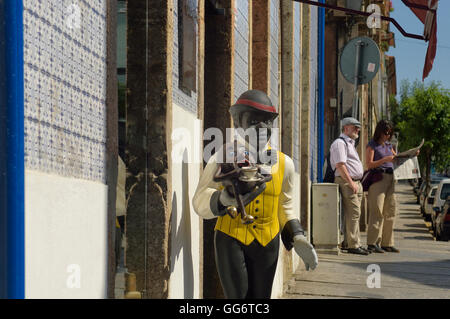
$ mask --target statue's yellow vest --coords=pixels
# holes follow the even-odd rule
[[[227,214],[218,218],[215,229],[224,233],[238,240],[248,246],[255,238],[262,246],[266,246],[279,232],[278,206],[279,198],[282,188],[284,173],[285,156],[282,152],[277,152],[277,160],[276,164],[272,166],[271,175],[272,173],[272,180],[266,183],[266,190],[245,207],[247,213],[255,217],[255,221],[251,224],[247,225],[242,224],[240,214],[234,219]]]

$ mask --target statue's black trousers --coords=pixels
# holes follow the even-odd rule
[[[248,247],[236,239],[227,235],[220,231],[215,231],[215,256],[217,268],[226,299],[245,299],[253,298],[266,299],[270,298],[274,278],[278,259],[280,241],[278,235],[269,243],[264,247],[255,239]]]

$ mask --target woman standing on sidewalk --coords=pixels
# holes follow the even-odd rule
[[[395,190],[395,184],[393,176],[393,162],[396,154],[390,142],[393,132],[393,124],[385,120],[381,120],[376,127],[373,138],[368,144],[366,148],[366,161],[367,169],[377,171],[382,174],[382,179],[374,183],[369,187],[368,194],[369,219],[367,237],[368,250],[372,252],[382,253],[386,252],[400,252],[394,245],[394,235],[393,231],[397,205],[394,192]],[[381,241],[381,247],[378,245]]]

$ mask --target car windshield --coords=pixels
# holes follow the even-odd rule
[[[450,195],[450,184],[443,184],[442,190],[441,191],[440,198],[444,200],[448,198],[446,197]]]
[[[431,191],[431,192],[430,196],[433,197],[434,197],[437,190],[437,188],[433,188]]]
[[[433,177],[430,181],[429,187],[434,186],[440,185],[439,184],[443,178],[437,177]],[[419,189],[421,195],[426,189],[426,181],[423,181]],[[431,195],[434,196],[434,193]]]

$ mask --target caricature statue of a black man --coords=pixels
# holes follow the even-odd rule
[[[294,183],[294,163],[290,157],[271,147],[269,141],[273,127],[273,121],[278,115],[270,99],[264,92],[257,90],[250,90],[243,93],[230,109],[236,131],[234,142],[226,144],[210,158],[202,174],[193,199],[193,206],[198,215],[206,219],[217,218],[214,238],[216,265],[225,296],[231,299],[258,298],[270,298],[279,254],[280,236],[285,247],[289,250],[293,247],[305,264],[307,270],[316,268],[318,264],[317,254],[307,239],[293,209]],[[215,179],[219,166],[226,161],[227,154],[236,154],[240,152],[247,154],[261,170],[265,171],[270,180],[249,190],[244,194],[240,194],[245,210],[252,218],[251,222],[243,221],[241,213],[234,217],[230,212],[239,206],[235,193]],[[249,132],[256,132],[256,138],[248,138]]]

